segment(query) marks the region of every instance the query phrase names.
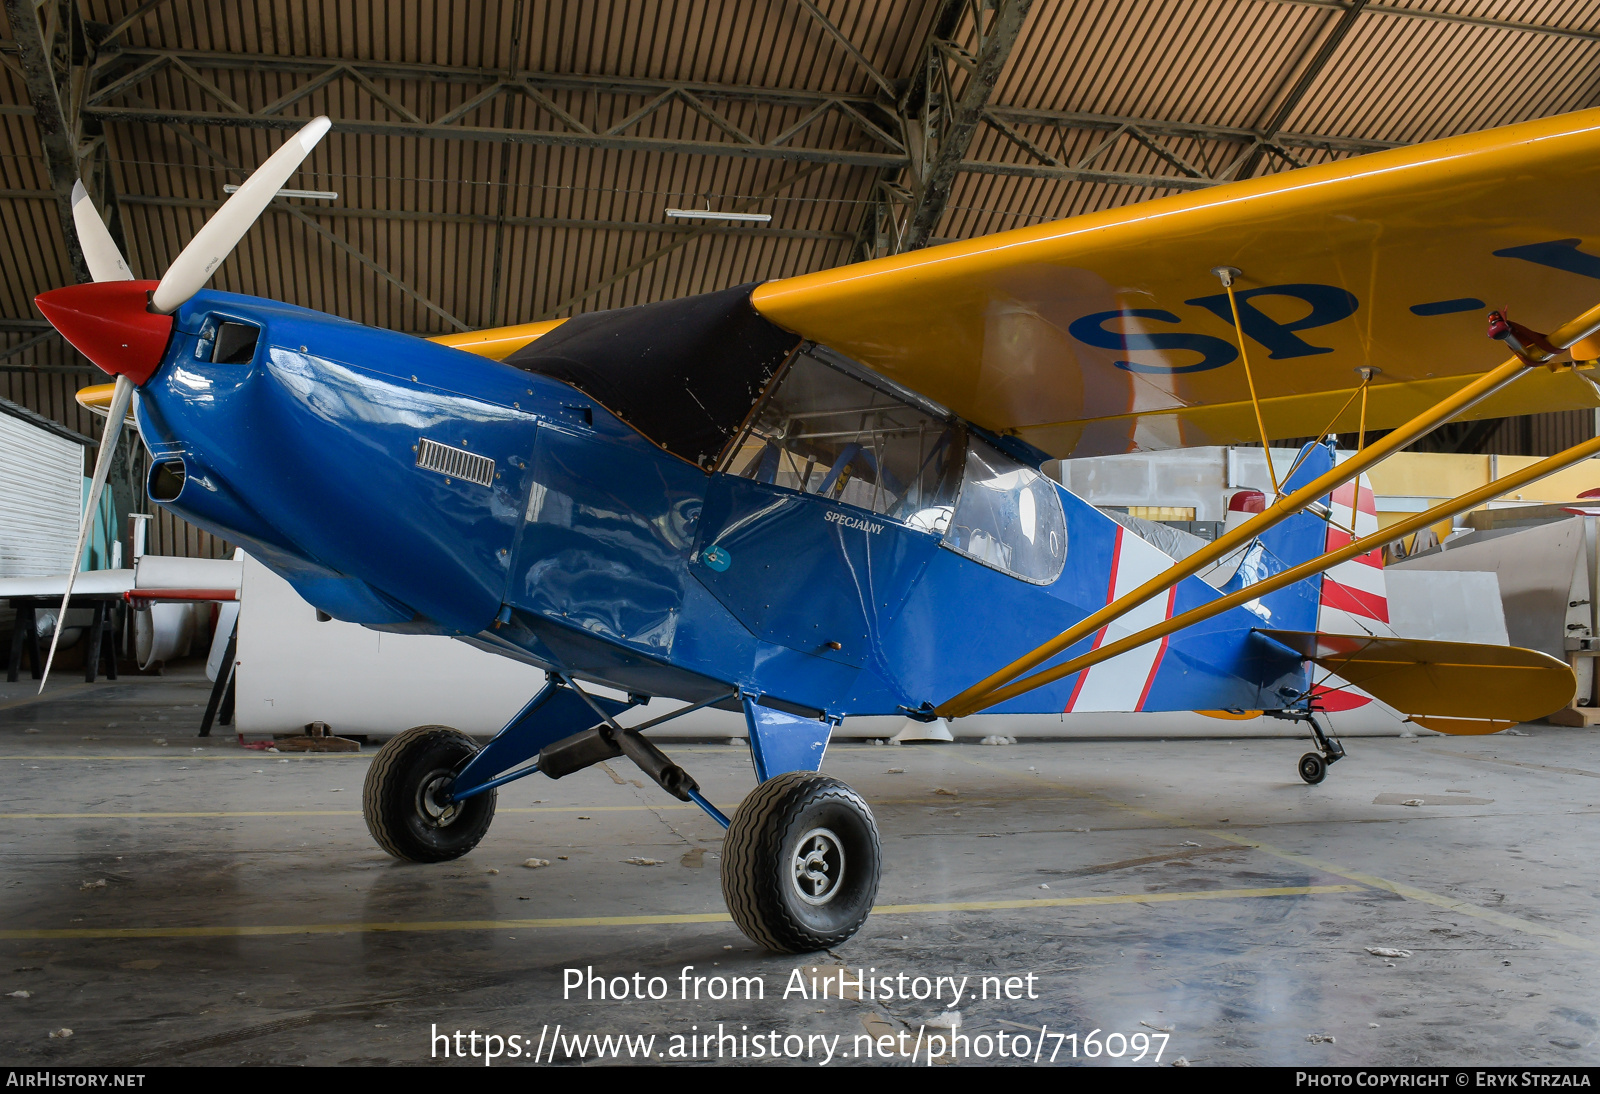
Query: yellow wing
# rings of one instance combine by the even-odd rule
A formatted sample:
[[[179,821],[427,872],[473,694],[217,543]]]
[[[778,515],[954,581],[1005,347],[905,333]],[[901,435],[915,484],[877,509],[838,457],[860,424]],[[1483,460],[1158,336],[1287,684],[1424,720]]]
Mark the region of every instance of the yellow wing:
[[[88,386],[80,389],[75,393],[75,400],[80,406],[99,417],[108,417],[115,387],[114,383]],[[127,424],[136,424],[133,410],[130,404],[125,420]]]
[[[1515,647],[1484,644],[1269,630],[1261,632],[1428,727],[1447,733],[1472,734],[1492,732],[1549,715],[1569,704],[1576,689],[1576,676],[1568,665],[1542,652]]]
[[[1304,169],[765,284],[751,298],[757,310],[787,329],[829,345],[991,429],[1015,433],[1058,457],[1252,440],[1257,434],[1226,296],[1212,268],[1235,266],[1247,348],[1272,437],[1307,436],[1323,428],[1358,385],[1357,367],[1380,368],[1369,395],[1368,428],[1395,427],[1509,355],[1486,337],[1486,310],[1499,308],[1533,329],[1547,331],[1600,301],[1600,110],[1591,110]],[[1537,370],[1471,412],[1485,417],[1600,405],[1584,375]],[[1352,405],[1335,429],[1353,432],[1360,409]]]
[[[446,335],[431,336],[427,340],[500,361],[564,323],[566,319],[555,319]]]

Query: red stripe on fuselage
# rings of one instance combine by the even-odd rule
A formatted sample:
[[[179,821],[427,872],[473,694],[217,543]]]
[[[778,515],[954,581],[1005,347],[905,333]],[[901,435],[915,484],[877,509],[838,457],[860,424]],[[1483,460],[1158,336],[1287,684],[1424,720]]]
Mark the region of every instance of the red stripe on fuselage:
[[[1161,639],[1156,655],[1134,710],[1142,711],[1162,662],[1170,639],[1170,635],[1165,635]],[[1177,586],[1175,585],[1168,591],[1168,595],[1163,618],[1170,619],[1173,613]]]
[[[1388,624],[1387,602],[1385,598],[1341,584],[1324,573],[1321,600],[1321,605],[1342,610],[1354,615],[1376,619]]]
[[[1116,528],[1106,599],[1105,604],[1114,601],[1118,568],[1120,563],[1125,529],[1119,523]],[[1090,669],[1079,671],[1071,694],[1064,708],[1064,712],[1071,712],[1084,686]],[[1097,649],[1102,644],[1108,628],[1103,626],[1096,634],[1090,649]]]
[[[1325,550],[1331,552],[1344,547],[1353,542],[1354,537],[1343,531],[1330,527],[1327,534]],[[1351,561],[1381,569],[1383,564],[1380,550],[1375,549],[1364,554],[1356,556]]]

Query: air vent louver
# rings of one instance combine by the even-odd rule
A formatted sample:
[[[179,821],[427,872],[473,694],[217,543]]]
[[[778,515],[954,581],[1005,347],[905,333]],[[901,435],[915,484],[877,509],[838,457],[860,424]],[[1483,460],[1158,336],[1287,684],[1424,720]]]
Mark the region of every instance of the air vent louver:
[[[417,466],[437,473],[452,479],[459,479],[488,487],[492,485],[495,472],[495,462],[491,459],[457,448],[423,438],[419,442],[417,453]]]

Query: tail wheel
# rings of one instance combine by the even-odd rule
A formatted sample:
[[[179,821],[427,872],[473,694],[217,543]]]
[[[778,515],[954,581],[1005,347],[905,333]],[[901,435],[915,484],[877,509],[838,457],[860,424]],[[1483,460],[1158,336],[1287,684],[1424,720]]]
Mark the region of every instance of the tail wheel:
[[[420,726],[403,731],[384,745],[370,766],[363,788],[363,814],[371,835],[382,849],[398,859],[415,862],[437,862],[458,858],[473,849],[487,831],[495,811],[495,792],[490,790],[459,803],[447,799],[457,773],[479,749],[468,735],[446,726]]]
[[[1306,783],[1314,785],[1323,781],[1327,770],[1327,762],[1319,753],[1305,753],[1298,762],[1298,772],[1300,776]]]
[[[740,804],[725,839],[721,878],[726,904],[736,924],[752,941],[778,952],[812,952],[841,943],[857,932],[868,916],[877,893],[881,860],[879,835],[869,806],[851,788],[834,778],[801,771],[780,775],[760,785]]]

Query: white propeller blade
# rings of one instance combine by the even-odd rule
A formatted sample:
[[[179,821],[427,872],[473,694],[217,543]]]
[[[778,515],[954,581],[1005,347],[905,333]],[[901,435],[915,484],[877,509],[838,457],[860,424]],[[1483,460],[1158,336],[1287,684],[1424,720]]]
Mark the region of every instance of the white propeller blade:
[[[169,315],[200,290],[331,126],[327,116],[320,116],[304,126],[259,167],[206,223],[179,255],[162,278],[152,297],[151,309]]]
[[[93,281],[102,282],[133,279],[132,273],[81,181],[76,181],[72,193],[72,210],[79,244]]]
[[[104,429],[93,475],[87,508],[82,519],[76,549],[70,565],[66,587],[40,684],[41,694],[47,681],[65,620],[71,594],[120,434],[130,404],[134,384],[125,376],[119,375],[116,379],[108,420]],[[75,184],[72,196],[72,210],[80,247],[94,282],[133,280],[132,273],[80,180]]]
[[[332,125],[324,115],[309,122],[262,164],[190,241],[163,277],[151,299],[151,310],[168,315],[198,292]],[[39,687],[44,690],[65,622],[71,595],[135,386],[125,374],[117,376],[61,608]],[[73,214],[81,248],[94,281],[131,280],[132,274],[80,181],[73,190]]]
[[[126,375],[117,375],[110,411],[100,443],[86,507],[80,527],[76,548],[70,564],[66,587],[39,688],[41,694],[47,681],[61,634],[65,627],[67,608],[89,534],[98,512],[99,503],[134,389],[132,381]]]

